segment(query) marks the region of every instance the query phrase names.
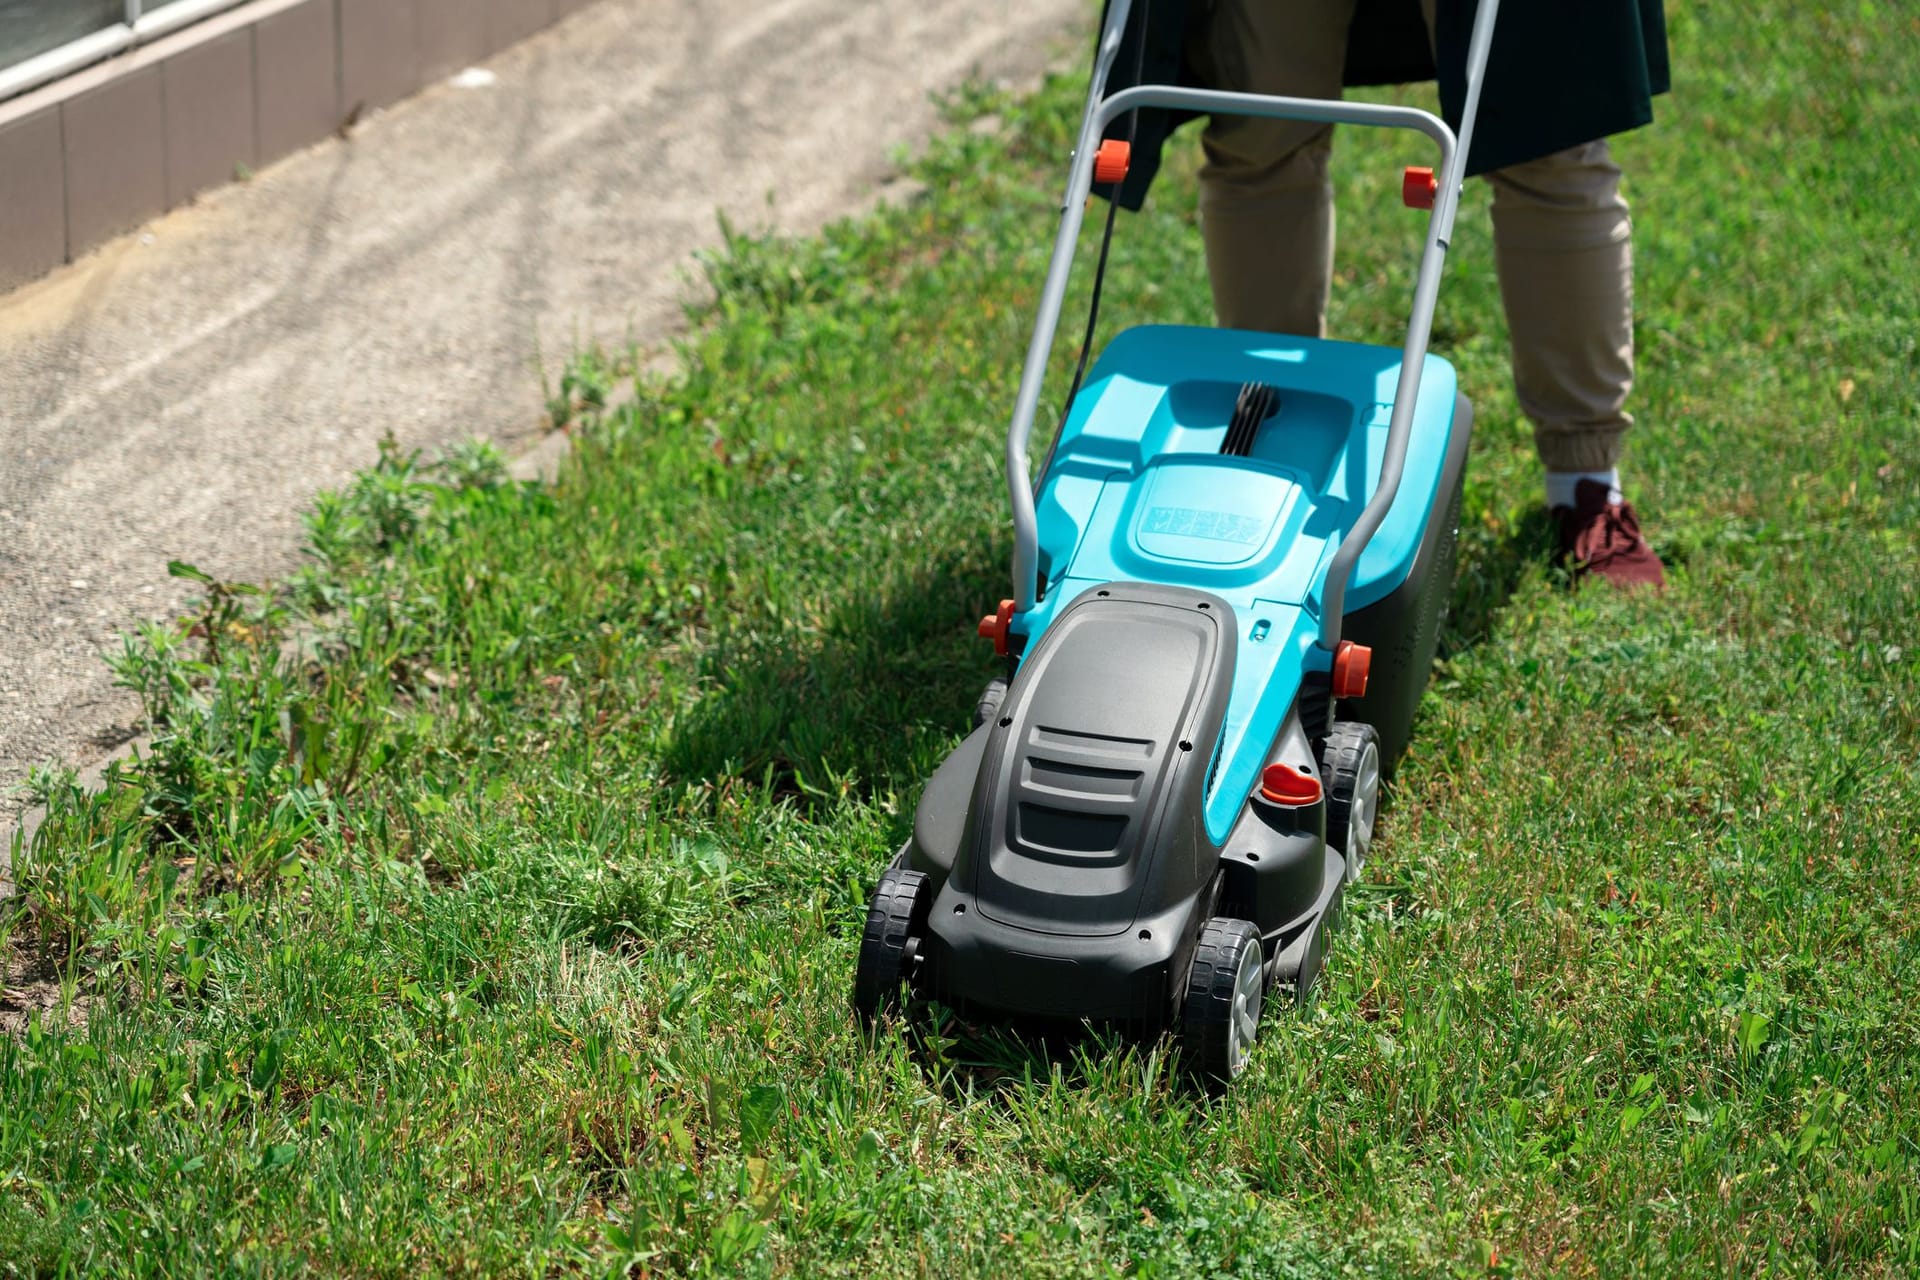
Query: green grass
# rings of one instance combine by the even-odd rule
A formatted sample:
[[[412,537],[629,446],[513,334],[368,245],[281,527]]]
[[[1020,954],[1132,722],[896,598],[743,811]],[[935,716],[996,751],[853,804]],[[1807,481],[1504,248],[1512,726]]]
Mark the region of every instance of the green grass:
[[[484,448],[429,463],[393,454],[309,517],[310,566],[268,594],[211,582],[200,614],[132,639],[116,665],[155,721],[153,749],[95,793],[45,774],[51,819],[15,860],[21,895],[0,907],[11,981],[85,997],[82,1021],[55,1007],[0,1043],[0,1274],[242,1272],[882,1275],[1897,1275],[1920,1269],[1920,1023],[1904,983],[1920,953],[1920,645],[1920,385],[1916,111],[1920,24],[1901,5],[1675,9],[1679,88],[1654,128],[1618,141],[1637,209],[1640,376],[1628,480],[1674,576],[1662,597],[1574,591],[1548,562],[1529,436],[1512,403],[1481,186],[1470,189],[1436,334],[1479,409],[1455,608],[1434,687],[1314,1008],[1272,1017],[1247,1078],[1218,1103],[1182,1085],[1163,1045],[1030,1046],[997,1034],[860,1037],[846,1004],[863,898],[993,665],[971,624],[1002,592],[1010,546],[997,461],[1079,91],[1069,78],[1022,102],[962,94],[955,121],[998,112],[1003,131],[954,129],[916,167],[929,195],[796,243],[739,235],[705,265],[718,297],[684,344],[682,373],[601,414],[619,362],[583,355],[554,403],[581,445],[552,488],[507,483]],[[1395,207],[1402,152],[1344,137],[1338,334],[1393,341],[1408,294],[1418,221]],[[1207,319],[1188,157],[1120,231],[1105,323]]]

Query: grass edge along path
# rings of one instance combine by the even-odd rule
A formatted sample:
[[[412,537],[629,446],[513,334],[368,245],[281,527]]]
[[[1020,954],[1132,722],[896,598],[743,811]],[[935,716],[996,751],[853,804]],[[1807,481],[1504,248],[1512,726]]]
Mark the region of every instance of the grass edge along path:
[[[506,483],[484,447],[429,462],[392,453],[308,516],[309,568],[269,591],[208,580],[195,616],[133,637],[115,663],[156,724],[153,750],[96,792],[43,776],[50,809],[0,916],[10,975],[75,995],[0,1036],[0,1271],[1069,1275],[1901,1274],[1915,1268],[1916,1017],[1901,980],[1913,960],[1920,654],[1913,643],[1919,455],[1909,107],[1920,30],[1890,6],[1810,13],[1777,3],[1739,14],[1675,11],[1682,90],[1620,148],[1639,212],[1641,381],[1629,475],[1676,579],[1664,598],[1572,592],[1546,561],[1529,441],[1513,414],[1479,186],[1464,213],[1436,336],[1480,410],[1448,650],[1316,1008],[1271,1022],[1248,1079],[1216,1105],[1179,1086],[1163,1048],[1094,1039],[1062,1051],[933,1019],[926,1038],[858,1036],[845,1005],[863,896],[991,667],[968,623],[1001,589],[1008,548],[997,457],[1078,92],[1069,78],[1020,103],[970,92],[917,170],[928,196],[799,242],[738,235],[706,265],[717,301],[684,346],[684,373],[598,414],[617,367],[584,355],[560,392],[582,444],[551,488]],[[1410,286],[1413,226],[1387,205],[1403,155],[1342,141],[1338,333],[1390,340]],[[1120,232],[1106,322],[1206,321],[1188,158]]]

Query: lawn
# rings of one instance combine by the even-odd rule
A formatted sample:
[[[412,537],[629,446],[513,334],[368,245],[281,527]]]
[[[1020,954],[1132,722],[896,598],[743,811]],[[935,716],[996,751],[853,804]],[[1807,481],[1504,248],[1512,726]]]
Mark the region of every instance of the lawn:
[[[1653,127],[1617,141],[1637,213],[1640,378],[1626,479],[1673,577],[1662,596],[1573,588],[1552,564],[1529,435],[1511,396],[1482,183],[1470,186],[1434,337],[1478,408],[1454,608],[1410,755],[1310,1009],[1273,1010],[1247,1076],[1218,1102],[1186,1085],[1166,1044],[1036,1045],[941,1018],[863,1039],[847,1004],[864,898],[995,664],[972,623],[1003,594],[1011,542],[998,459],[1084,80],[1069,74],[1022,100],[972,89],[951,102],[952,128],[911,165],[926,194],[797,241],[737,232],[703,267],[712,287],[668,377],[636,375],[631,354],[579,353],[554,399],[579,444],[552,486],[510,483],[484,446],[423,460],[392,452],[308,514],[306,566],[270,588],[208,581],[195,615],[130,637],[114,665],[153,719],[152,749],[93,791],[44,773],[49,820],[14,857],[18,894],[0,904],[7,1023],[0,1035],[0,1274],[563,1273],[674,1275],[1904,1275],[1920,1268],[1920,1021],[1903,983],[1920,957],[1920,263],[1919,17],[1905,4],[1671,6],[1678,86]],[[1346,133],[1336,149],[1343,225],[1334,333],[1397,342],[1421,223],[1398,206],[1398,168],[1420,152]],[[1102,325],[1208,319],[1188,145],[1142,216],[1121,218]]]

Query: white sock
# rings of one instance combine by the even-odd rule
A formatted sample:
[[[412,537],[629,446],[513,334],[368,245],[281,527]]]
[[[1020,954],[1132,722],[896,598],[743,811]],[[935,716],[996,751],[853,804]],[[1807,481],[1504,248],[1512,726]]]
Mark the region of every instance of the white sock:
[[[1581,480],[1591,480],[1608,486],[1608,503],[1624,502],[1618,468],[1602,471],[1562,472],[1549,471],[1544,474],[1548,507],[1575,507],[1575,489]]]

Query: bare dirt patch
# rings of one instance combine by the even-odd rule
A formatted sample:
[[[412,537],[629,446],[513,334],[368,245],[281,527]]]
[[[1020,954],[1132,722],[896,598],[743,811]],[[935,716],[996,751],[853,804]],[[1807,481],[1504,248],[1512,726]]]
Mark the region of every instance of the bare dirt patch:
[[[24,1034],[37,1015],[44,1024],[57,1020],[69,1027],[77,1027],[84,1023],[90,998],[77,992],[69,999],[58,968],[33,956],[29,949],[15,944],[8,944],[0,961],[4,966],[4,976],[0,978],[0,1035],[18,1037]]]

